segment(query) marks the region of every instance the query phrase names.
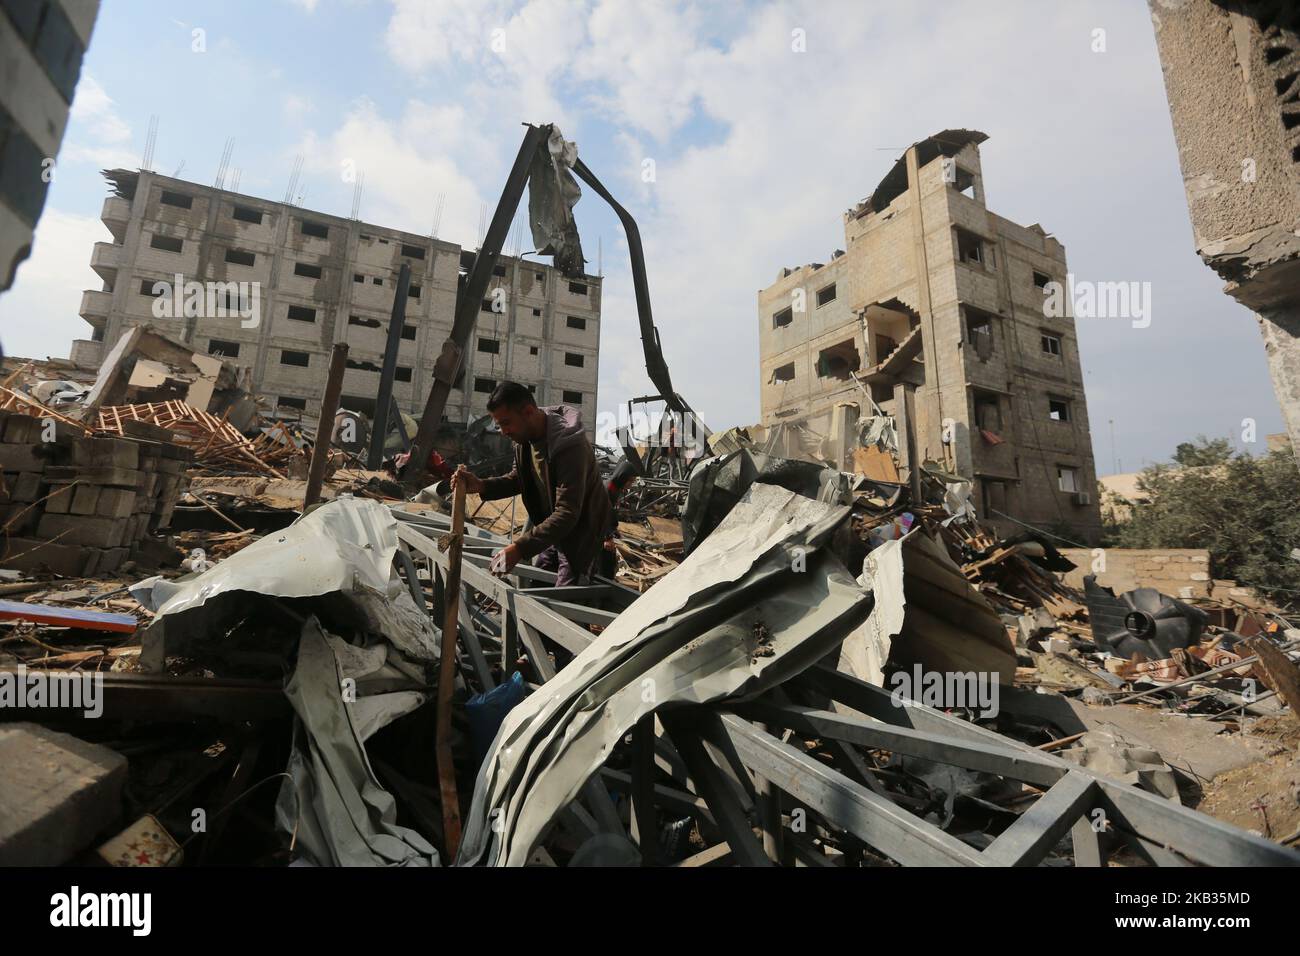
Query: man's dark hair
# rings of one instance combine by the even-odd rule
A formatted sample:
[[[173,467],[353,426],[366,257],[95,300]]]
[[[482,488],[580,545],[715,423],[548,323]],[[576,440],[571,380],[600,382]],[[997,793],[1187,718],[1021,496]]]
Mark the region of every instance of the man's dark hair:
[[[536,405],[535,398],[527,386],[511,381],[505,381],[497,385],[487,401],[487,408],[489,412],[494,411],[503,406],[511,408],[519,408]]]

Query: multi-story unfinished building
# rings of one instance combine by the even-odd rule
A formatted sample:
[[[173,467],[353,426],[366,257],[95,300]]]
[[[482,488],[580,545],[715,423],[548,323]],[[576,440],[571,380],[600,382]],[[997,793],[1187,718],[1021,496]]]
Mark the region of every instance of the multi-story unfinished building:
[[[986,209],[978,146],[985,134],[951,129],[909,147],[870,197],[844,214],[845,246],[826,263],[783,270],[775,283],[759,293],[762,422],[765,426],[792,425],[782,434],[799,436],[805,449],[833,459],[851,446],[857,420],[880,412],[896,419],[904,469],[927,460],[975,481],[973,500],[978,514],[1004,534],[1023,529],[1013,519],[1039,527],[1067,528],[1082,541],[1093,543],[1101,531],[1096,482],[1080,363],[1071,310],[1057,318],[1045,313],[1045,287],[1068,279],[1063,246],[1037,225],[1023,227]]]
[[[400,410],[420,416],[432,381],[432,368],[453,323],[459,276],[471,265],[475,253],[452,243],[187,182],[145,171],[114,170],[106,174],[115,187],[101,213],[114,241],[95,243],[90,265],[105,283],[102,290],[84,292],[80,314],[94,329],[91,339],[73,343],[72,360],[95,366],[125,329],[146,323],[195,347],[250,367],[258,394],[282,413],[316,419],[334,342],[349,343],[341,406],[373,415],[399,269],[408,263],[411,275],[393,393]],[[568,403],[581,408],[589,430],[595,425],[601,279],[568,280],[546,264],[500,257],[475,332],[465,351],[461,377],[448,400],[446,419],[463,422],[484,413],[488,396],[498,382],[509,379],[532,386],[540,404]],[[216,286],[229,315],[185,315],[178,297],[173,307],[155,311],[157,283],[175,284],[177,276],[202,283],[249,283],[245,287]],[[250,290],[256,291],[257,319],[248,318]]]

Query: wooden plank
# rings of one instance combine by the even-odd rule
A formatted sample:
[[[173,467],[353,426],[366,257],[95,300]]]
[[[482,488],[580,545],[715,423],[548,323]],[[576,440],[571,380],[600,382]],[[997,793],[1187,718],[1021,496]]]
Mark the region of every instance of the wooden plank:
[[[733,854],[731,846],[725,842],[710,847],[673,865],[680,868],[695,868],[726,863]]]
[[[455,860],[459,849],[461,834],[461,823],[451,744],[452,718],[452,696],[454,685],[456,649],[461,592],[461,576],[460,549],[465,515],[464,486],[458,484],[453,497],[452,538],[449,546],[445,592],[446,610],[443,625],[443,638],[440,657],[437,704],[436,753],[442,806],[444,847],[449,862]]]

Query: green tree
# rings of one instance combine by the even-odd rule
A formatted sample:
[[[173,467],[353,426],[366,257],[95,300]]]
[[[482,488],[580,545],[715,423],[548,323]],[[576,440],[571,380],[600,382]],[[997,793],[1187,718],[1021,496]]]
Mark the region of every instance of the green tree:
[[[1209,442],[1201,437],[1199,444],[1183,443],[1178,450],[1191,449],[1181,457],[1207,464],[1179,467],[1156,465],[1143,470],[1137,486],[1147,501],[1132,503],[1132,519],[1110,528],[1109,541],[1115,546],[1133,548],[1203,548],[1209,550],[1212,577],[1232,579],[1255,587],[1280,605],[1296,604],[1300,590],[1300,564],[1289,555],[1300,546],[1300,471],[1289,448],[1262,456],[1231,455],[1225,439]]]
[[[1177,464],[1184,467],[1212,466],[1226,463],[1232,456],[1232,449],[1228,438],[1218,438],[1211,440],[1201,434],[1194,442],[1183,442],[1177,446],[1172,457]]]

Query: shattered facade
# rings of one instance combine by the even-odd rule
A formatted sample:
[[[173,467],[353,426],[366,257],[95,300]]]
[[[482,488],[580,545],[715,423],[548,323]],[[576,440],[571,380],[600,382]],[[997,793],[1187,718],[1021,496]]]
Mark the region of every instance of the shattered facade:
[[[1151,10],[1197,251],[1226,282],[1225,291],[1258,315],[1275,392],[1294,447],[1300,450],[1300,229],[1300,9],[1288,2],[1228,2],[1151,0]]]
[[[259,393],[283,413],[313,419],[318,415],[333,343],[346,342],[350,347],[341,405],[372,415],[377,396],[398,272],[405,263],[412,271],[393,394],[401,411],[419,415],[432,382],[432,368],[452,327],[459,276],[473,263],[474,252],[451,243],[208,187],[144,171],[116,170],[106,173],[116,190],[104,203],[102,218],[114,240],[95,244],[90,265],[104,281],[104,289],[84,292],[80,315],[94,328],[92,339],[74,342],[71,357],[82,364],[97,365],[124,330],[146,323],[187,344],[250,368]],[[574,404],[594,428],[602,279],[590,275],[572,282],[545,264],[501,256],[483,303],[472,343],[465,351],[462,376],[446,408],[445,419],[461,422],[486,412],[486,400],[498,382],[511,379],[534,387],[540,404]],[[188,282],[257,283],[258,323],[238,313],[220,317],[155,317],[154,283],[174,283],[178,273]]]
[[[839,459],[853,447],[857,420],[871,415],[873,401],[886,414],[912,419],[917,463],[932,460],[977,483],[973,500],[981,518],[1006,534],[1019,527],[1004,515],[1035,525],[1066,528],[1081,541],[1094,544],[1100,533],[1100,515],[1084,388],[1073,317],[1044,315],[1045,284],[1067,281],[1064,247],[1037,224],[1023,227],[986,209],[978,145],[987,137],[976,131],[948,130],[909,147],[871,197],[844,213],[845,247],[828,262],[783,270],[775,283],[759,293],[762,422],[769,427],[785,424],[788,445],[775,451]],[[907,430],[899,425],[900,445]]]

